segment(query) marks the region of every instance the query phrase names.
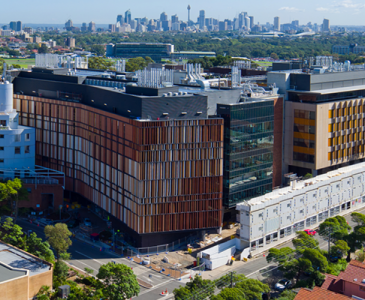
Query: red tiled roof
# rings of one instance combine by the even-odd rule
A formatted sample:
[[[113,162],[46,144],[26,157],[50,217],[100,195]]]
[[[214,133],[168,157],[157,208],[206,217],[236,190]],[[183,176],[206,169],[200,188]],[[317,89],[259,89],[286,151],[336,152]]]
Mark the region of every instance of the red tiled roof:
[[[362,283],[362,280],[365,280],[365,264],[361,262],[354,260],[352,260],[347,267],[345,271],[342,272],[338,275],[337,280],[342,280],[365,286],[365,283]]]
[[[352,299],[350,297],[332,292],[318,287],[315,287],[312,291],[307,289],[302,288],[294,299],[295,300],[345,300]]]
[[[325,274],[325,280],[322,285],[321,288],[323,289],[330,290],[335,292],[339,292],[339,290],[334,289],[334,283],[336,282],[337,276],[336,276],[329,274]]]

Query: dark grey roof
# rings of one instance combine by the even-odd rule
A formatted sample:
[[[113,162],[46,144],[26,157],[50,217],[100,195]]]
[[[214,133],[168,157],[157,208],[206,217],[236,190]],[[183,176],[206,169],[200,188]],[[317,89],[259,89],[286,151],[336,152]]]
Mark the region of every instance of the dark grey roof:
[[[50,270],[50,265],[35,257],[25,252],[19,250],[9,245],[0,242],[0,262],[12,268],[29,270],[29,276],[31,276],[45,272]],[[1,268],[0,272],[3,270]]]
[[[4,265],[3,266],[0,262],[0,282],[2,282],[17,278],[18,277],[24,276],[28,273],[26,271],[18,270],[13,270]]]

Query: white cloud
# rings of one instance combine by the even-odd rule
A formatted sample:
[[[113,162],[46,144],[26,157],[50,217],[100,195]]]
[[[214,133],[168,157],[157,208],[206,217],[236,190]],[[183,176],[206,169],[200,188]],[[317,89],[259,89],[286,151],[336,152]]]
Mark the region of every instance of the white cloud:
[[[333,6],[338,8],[353,9],[357,10],[365,8],[365,4],[357,3],[355,3],[351,0],[344,0],[340,2],[336,2]]]
[[[299,9],[294,7],[282,7],[278,10],[283,11],[288,11],[292,12],[299,11],[303,11]]]
[[[329,11],[329,8],[319,7],[315,9],[317,10],[315,11]]]

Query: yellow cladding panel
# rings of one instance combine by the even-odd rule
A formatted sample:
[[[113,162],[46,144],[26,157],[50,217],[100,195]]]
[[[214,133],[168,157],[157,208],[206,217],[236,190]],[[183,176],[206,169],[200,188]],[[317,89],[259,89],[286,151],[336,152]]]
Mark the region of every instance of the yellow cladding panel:
[[[294,152],[302,153],[307,154],[314,155],[315,153],[315,149],[302,147],[294,146],[293,149]]]
[[[305,139],[315,141],[315,135],[313,134],[306,133],[294,132],[294,138]]]
[[[306,119],[300,118],[294,118],[294,122],[295,124],[306,125],[315,126],[315,120]]]

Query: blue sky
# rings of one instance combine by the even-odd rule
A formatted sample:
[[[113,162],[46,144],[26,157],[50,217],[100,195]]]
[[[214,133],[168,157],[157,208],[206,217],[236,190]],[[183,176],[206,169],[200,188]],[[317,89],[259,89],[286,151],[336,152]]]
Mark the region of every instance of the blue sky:
[[[228,18],[233,19],[239,12],[246,11],[255,18],[255,23],[259,22],[262,24],[268,22],[273,23],[273,18],[278,15],[281,19],[281,23],[286,23],[295,20],[299,20],[301,25],[309,22],[321,24],[324,18],[330,19],[332,25],[365,25],[365,21],[363,17],[365,13],[365,0],[306,0],[302,1],[284,0],[259,0],[253,1],[231,0],[178,0],[136,0],[132,1],[112,0],[64,0],[60,1],[52,0],[26,0],[8,1],[2,0],[0,15],[0,23],[8,23],[13,20],[21,20],[25,23],[36,23],[61,24],[70,19],[75,23],[89,22],[93,21],[102,24],[115,23],[117,14],[123,14],[127,9],[131,9],[133,19],[137,17],[158,18],[161,12],[165,11],[170,16],[176,13],[182,21],[187,19],[187,5],[191,4],[191,19],[196,20],[200,9],[204,9],[207,17],[222,19]]]

